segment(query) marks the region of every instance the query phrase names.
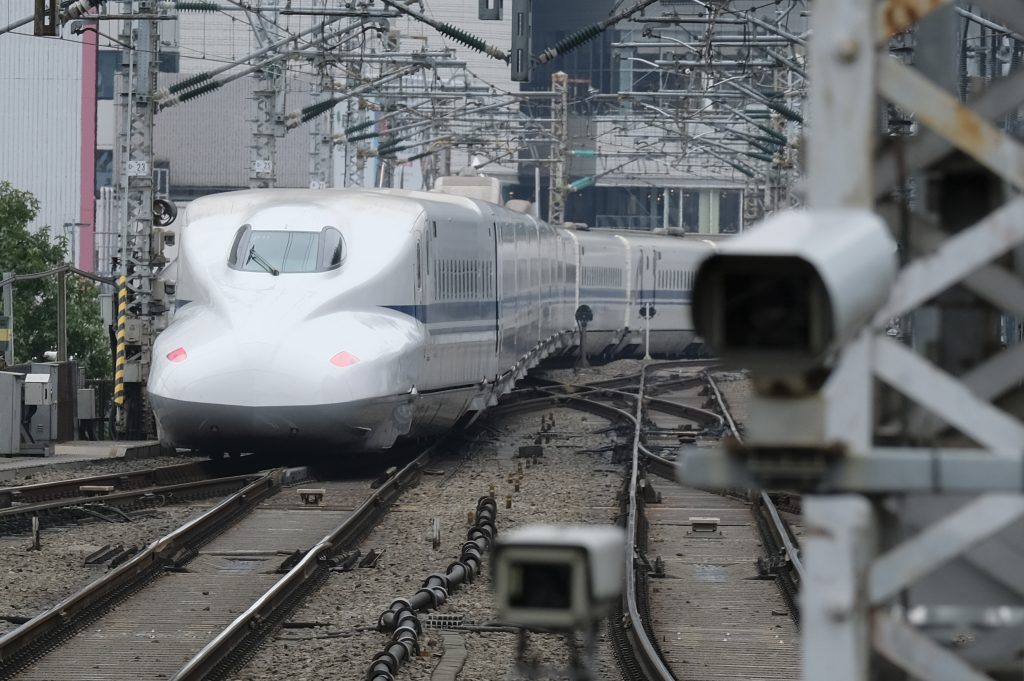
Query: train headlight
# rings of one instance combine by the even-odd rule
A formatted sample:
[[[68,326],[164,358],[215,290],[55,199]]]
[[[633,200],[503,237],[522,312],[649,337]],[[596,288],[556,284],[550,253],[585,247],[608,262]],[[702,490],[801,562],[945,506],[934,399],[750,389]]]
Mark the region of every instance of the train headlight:
[[[183,362],[187,357],[187,351],[182,347],[180,347],[174,350],[173,350],[166,355],[167,359],[172,362],[177,363]]]
[[[341,351],[330,358],[330,363],[337,367],[344,368],[356,364],[360,361],[358,357],[346,351]]]

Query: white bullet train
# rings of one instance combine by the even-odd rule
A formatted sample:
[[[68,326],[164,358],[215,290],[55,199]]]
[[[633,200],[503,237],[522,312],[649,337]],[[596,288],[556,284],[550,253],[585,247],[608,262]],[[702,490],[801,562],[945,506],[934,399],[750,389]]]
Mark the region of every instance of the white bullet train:
[[[332,190],[265,189],[208,196],[190,203],[178,234],[176,314],[156,342],[148,388],[161,440],[168,445],[201,450],[212,455],[245,451],[367,451],[391,447],[398,437],[426,435],[449,429],[464,413],[492,405],[535,365],[548,356],[578,353],[580,335],[573,315],[580,305],[589,305],[594,317],[587,326],[585,351],[591,355],[641,356],[645,349],[643,305],[657,308],[650,327],[650,352],[665,355],[681,354],[695,339],[690,312],[691,286],[697,263],[714,245],[694,236],[677,237],[554,228],[531,216],[487,202],[445,193],[364,189]]]

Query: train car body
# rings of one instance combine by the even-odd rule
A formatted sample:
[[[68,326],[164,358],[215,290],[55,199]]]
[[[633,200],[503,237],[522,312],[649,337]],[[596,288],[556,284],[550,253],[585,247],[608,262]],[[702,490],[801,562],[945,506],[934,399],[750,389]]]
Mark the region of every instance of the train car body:
[[[550,355],[578,353],[580,336],[573,314],[581,304],[593,309],[585,351],[592,355],[639,356],[646,350],[641,306],[654,306],[658,313],[650,320],[650,351],[656,354],[678,354],[694,340],[688,297],[696,264],[713,246],[698,239],[556,229],[528,215],[482,201],[440,193],[397,190],[307,190],[275,189],[226,193],[195,200],[188,208],[178,235],[177,308],[173,321],[156,341],[148,390],[163,443],[207,451],[372,450],[390,447],[398,437],[433,434],[451,427],[465,412],[491,406],[536,364]]]

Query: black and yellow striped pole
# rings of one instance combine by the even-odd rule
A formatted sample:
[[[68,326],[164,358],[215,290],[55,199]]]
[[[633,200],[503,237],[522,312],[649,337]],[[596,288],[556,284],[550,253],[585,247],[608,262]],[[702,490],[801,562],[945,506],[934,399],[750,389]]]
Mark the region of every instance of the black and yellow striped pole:
[[[126,275],[118,277],[118,293],[116,339],[115,379],[114,386],[114,401],[116,408],[116,419],[118,429],[123,433],[126,419],[124,409],[125,393],[126,335],[127,310],[128,296]]]

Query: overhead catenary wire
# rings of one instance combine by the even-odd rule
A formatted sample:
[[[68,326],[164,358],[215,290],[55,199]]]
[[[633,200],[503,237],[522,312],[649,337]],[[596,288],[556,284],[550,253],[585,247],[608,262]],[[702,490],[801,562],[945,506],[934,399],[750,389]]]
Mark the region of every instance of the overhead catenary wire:
[[[389,82],[412,74],[424,68],[427,64],[415,63],[400,68],[383,75],[363,85],[348,91],[340,96],[327,99],[310,105],[297,112],[288,113],[284,122],[287,128],[292,129],[332,109],[339,103],[357,95],[364,93]]]
[[[544,64],[550,61],[559,55],[564,54],[588,42],[608,28],[653,4],[656,0],[641,0],[628,9],[611,16],[601,21],[579,30],[568,36],[554,45],[542,51],[536,58],[539,63]]]
[[[470,48],[486,54],[491,57],[508,63],[511,59],[507,54],[498,48],[487,43],[478,37],[450,24],[437,21],[425,15],[415,11],[394,0],[380,0],[383,4],[411,17],[433,28],[442,34]]]

